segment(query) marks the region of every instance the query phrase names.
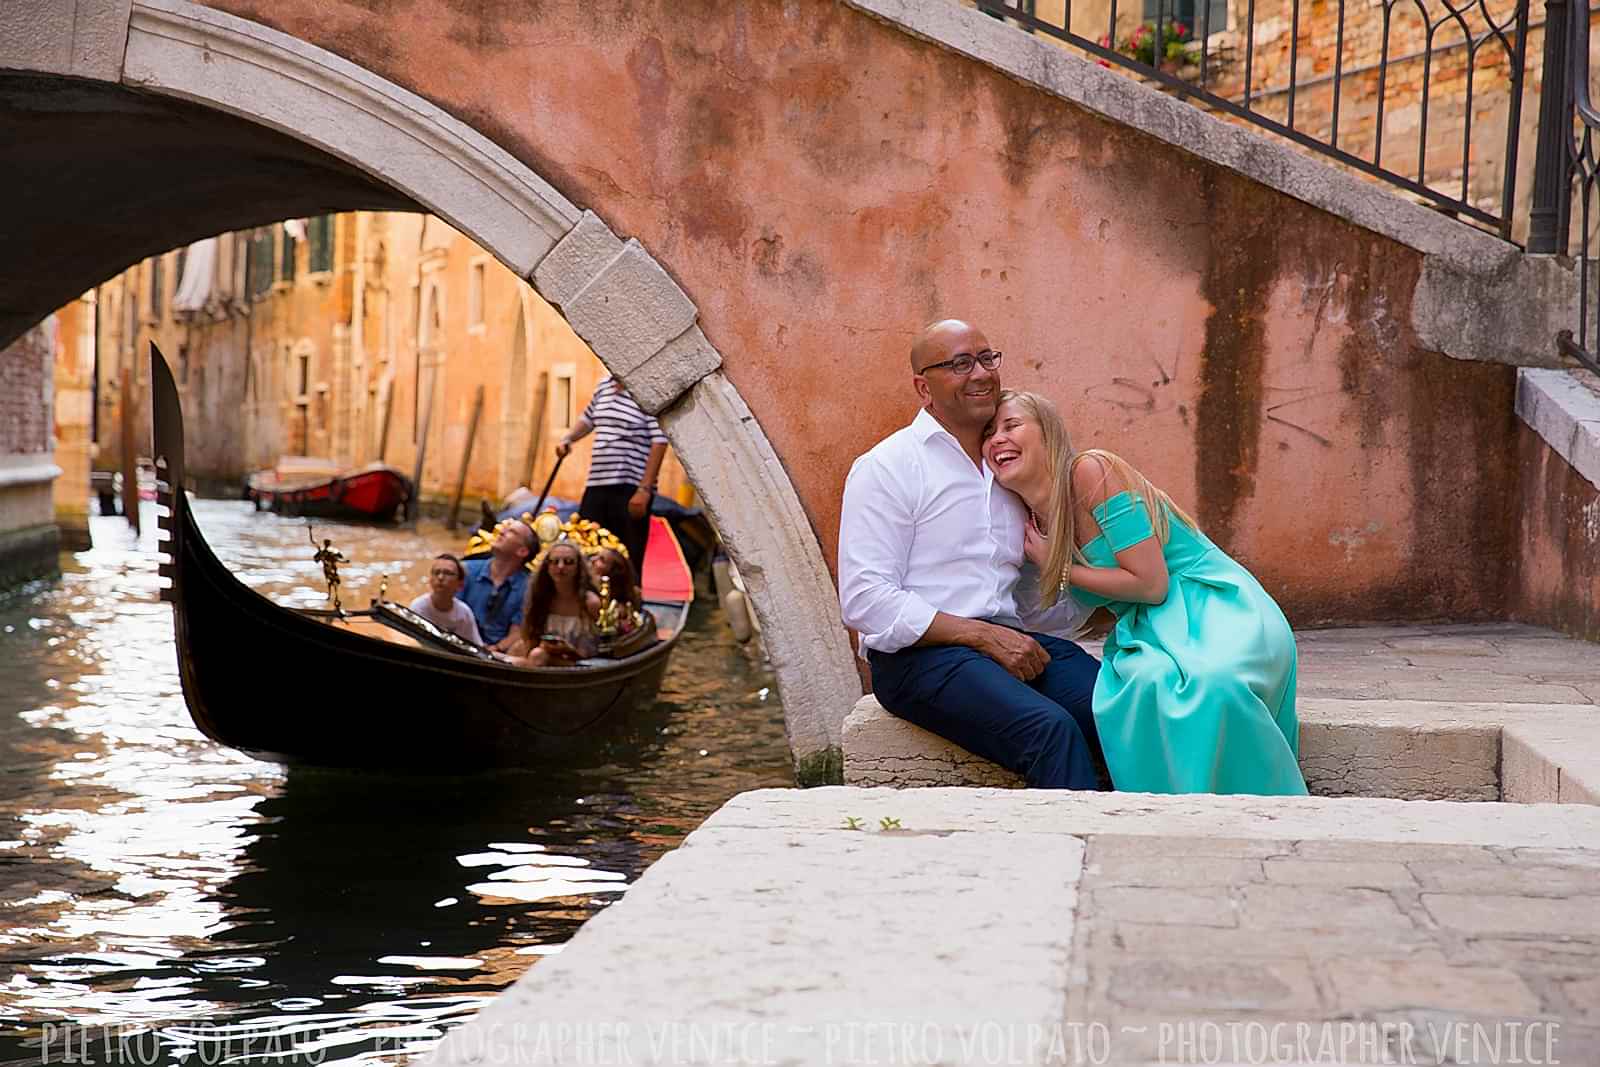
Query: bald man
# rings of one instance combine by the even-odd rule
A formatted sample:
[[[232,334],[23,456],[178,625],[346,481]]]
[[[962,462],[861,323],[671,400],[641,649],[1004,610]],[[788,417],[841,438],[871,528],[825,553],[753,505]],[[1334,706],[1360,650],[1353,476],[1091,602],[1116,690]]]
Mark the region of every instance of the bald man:
[[[887,710],[1023,776],[1031,787],[1094,789],[1099,745],[1090,702],[1099,663],[1062,634],[1074,633],[1088,611],[1068,596],[1046,611],[1038,610],[1037,576],[1022,554],[1027,507],[996,483],[982,456],[983,433],[999,405],[1001,357],[980,330],[960,320],[942,320],[926,326],[911,348],[911,381],[922,407],[914,420],[857,459],[845,483],[839,542],[839,585],[843,622],[858,633],[860,653],[869,663],[875,696]]]

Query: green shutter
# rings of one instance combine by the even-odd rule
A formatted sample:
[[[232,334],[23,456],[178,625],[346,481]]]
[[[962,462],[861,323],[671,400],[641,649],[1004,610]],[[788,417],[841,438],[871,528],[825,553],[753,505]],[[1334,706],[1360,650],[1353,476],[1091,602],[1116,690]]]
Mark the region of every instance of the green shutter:
[[[281,254],[279,260],[279,278],[284,281],[292,281],[295,276],[295,254],[296,242],[292,235],[281,224],[278,228],[281,239]]]
[[[327,272],[333,270],[334,256],[334,215],[323,215],[308,220],[309,260],[309,271],[314,272]]]
[[[272,285],[274,273],[274,236],[271,230],[258,230],[250,237],[249,248],[248,269],[249,275],[248,290],[251,297],[257,297],[267,292]]]

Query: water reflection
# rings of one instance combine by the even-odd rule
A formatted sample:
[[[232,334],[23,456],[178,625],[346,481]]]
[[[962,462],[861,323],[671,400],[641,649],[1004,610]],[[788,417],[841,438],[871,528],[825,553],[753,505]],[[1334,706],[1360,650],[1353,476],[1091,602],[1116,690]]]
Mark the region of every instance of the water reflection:
[[[427,780],[277,767],[211,745],[191,726],[178,688],[169,608],[156,602],[154,543],[135,544],[117,520],[96,520],[96,550],[64,559],[69,573],[0,602],[0,713],[0,793],[0,1019],[0,1061],[65,1062],[74,1041],[128,1054],[121,1062],[252,1061],[291,1053],[307,1062],[386,1060],[426,1048],[572,933],[729,795],[746,788],[790,783],[780,710],[768,671],[732,642],[714,609],[699,604],[662,689],[655,733],[594,770],[521,772]],[[304,524],[256,514],[246,504],[201,501],[195,510],[212,546],[248,583],[284,603],[320,604]],[[347,602],[364,602],[387,574],[390,594],[421,589],[428,556],[459,543],[452,535],[318,524],[356,563],[344,569]]]

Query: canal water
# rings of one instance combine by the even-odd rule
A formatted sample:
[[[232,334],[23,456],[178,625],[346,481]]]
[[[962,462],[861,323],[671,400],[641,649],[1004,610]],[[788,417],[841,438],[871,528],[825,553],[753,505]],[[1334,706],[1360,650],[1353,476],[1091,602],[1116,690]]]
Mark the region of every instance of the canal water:
[[[118,518],[94,518],[95,549],[63,558],[63,575],[0,600],[0,1063],[395,1063],[426,1050],[544,956],[557,953],[585,920],[621,897],[638,875],[730,796],[745,789],[793,784],[775,681],[752,647],[737,646],[710,598],[701,596],[659,696],[666,726],[604,767],[433,779],[281,768],[211,744],[191,725],[180,691],[170,608],[159,601],[153,508],[147,503],[142,540]],[[325,605],[305,523],[254,512],[248,503],[197,500],[195,511],[209,543],[246,583],[283,604]],[[353,562],[342,568],[346,604],[364,604],[386,574],[392,600],[422,592],[428,559],[463,540],[440,529],[403,530],[317,524]],[[265,661],[239,685],[278,687],[289,701],[317,701],[317,679],[298,675],[295,663]]]

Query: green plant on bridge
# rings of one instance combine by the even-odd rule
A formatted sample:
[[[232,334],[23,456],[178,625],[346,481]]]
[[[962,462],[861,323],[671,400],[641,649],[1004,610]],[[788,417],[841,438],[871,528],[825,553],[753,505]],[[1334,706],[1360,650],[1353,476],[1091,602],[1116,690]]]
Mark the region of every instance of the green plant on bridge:
[[[1102,37],[1099,42],[1102,47],[1110,48],[1139,62],[1152,66],[1166,64],[1182,66],[1193,62],[1193,32],[1188,24],[1176,20],[1162,23],[1159,34],[1153,22],[1141,23],[1125,38],[1113,46],[1109,36]]]

